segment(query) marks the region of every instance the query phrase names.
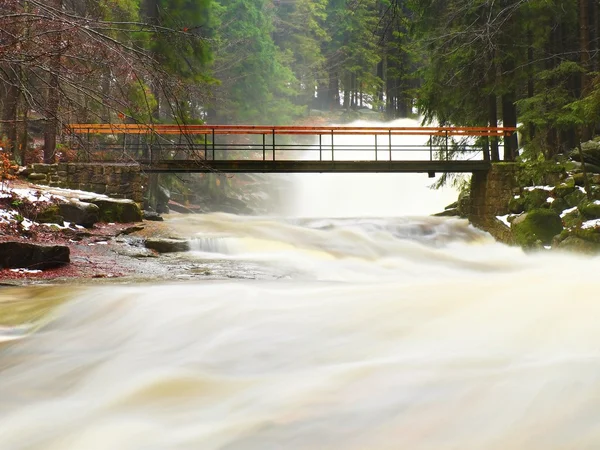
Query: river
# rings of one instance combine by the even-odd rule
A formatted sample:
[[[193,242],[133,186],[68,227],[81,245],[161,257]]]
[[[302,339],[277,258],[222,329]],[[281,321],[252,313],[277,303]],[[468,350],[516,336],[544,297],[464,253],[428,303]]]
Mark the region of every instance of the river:
[[[226,279],[210,281],[0,290],[0,296],[22,296],[24,300],[67,299],[22,339],[23,328],[0,329],[0,383],[0,446],[2,450],[132,449],[272,450],[329,449],[592,449],[600,447],[600,340],[597,259],[550,253],[530,254],[496,243],[486,234],[457,219],[392,215],[382,218],[363,214],[357,204],[358,218],[335,217],[245,217],[223,214],[170,217],[170,226],[191,240],[194,250],[181,256],[186,262],[213,267],[228,265]]]

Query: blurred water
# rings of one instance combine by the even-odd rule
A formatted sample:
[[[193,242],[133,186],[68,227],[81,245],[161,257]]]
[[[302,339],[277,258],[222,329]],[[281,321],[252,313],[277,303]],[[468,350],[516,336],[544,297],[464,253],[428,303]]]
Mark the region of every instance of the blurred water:
[[[15,340],[0,348],[0,449],[196,449],[245,450],[286,449],[592,449],[600,447],[600,341],[597,260],[554,254],[525,255],[519,250],[502,246],[460,220],[431,218],[317,219],[253,218],[216,214],[172,219],[171,226],[194,242],[195,250],[184,256],[190,260],[254,261],[285,277],[276,281],[241,281],[90,287],[71,293],[72,300],[58,309],[49,324],[28,338]],[[27,291],[13,290],[15,298]]]

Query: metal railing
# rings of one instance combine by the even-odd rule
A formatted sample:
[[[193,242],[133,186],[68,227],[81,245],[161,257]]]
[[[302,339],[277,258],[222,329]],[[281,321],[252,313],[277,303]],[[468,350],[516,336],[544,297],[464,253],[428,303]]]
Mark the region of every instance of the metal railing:
[[[71,124],[65,128],[73,140],[73,147],[81,149],[89,161],[135,161],[148,163],[164,160],[216,161],[251,160],[273,161],[280,160],[344,161],[385,160],[389,161],[412,160],[419,152],[420,160],[438,161],[451,160],[456,149],[471,154],[471,158],[489,161],[491,144],[495,141],[498,146],[502,146],[503,138],[515,132],[515,128],[501,127],[318,127],[284,126],[208,125],[119,124]],[[397,138],[404,136],[422,136],[424,143],[406,143]],[[340,142],[340,137],[356,137],[356,143]]]

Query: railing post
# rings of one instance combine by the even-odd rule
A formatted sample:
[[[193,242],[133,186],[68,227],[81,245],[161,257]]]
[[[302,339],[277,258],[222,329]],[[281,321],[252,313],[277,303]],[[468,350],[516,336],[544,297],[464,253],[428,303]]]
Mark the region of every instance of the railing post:
[[[205,131],[204,136],[204,159],[207,160],[208,158],[208,148],[207,135]]]
[[[266,135],[264,132],[262,135],[263,157],[263,161],[267,160],[266,159]]]
[[[214,162],[215,158],[215,130],[216,129],[212,128],[212,159]]]
[[[433,139],[433,135],[430,134],[429,142],[430,156],[430,161],[433,161],[433,147],[432,143]]]
[[[275,130],[273,127],[272,134],[272,141],[273,139],[272,147],[273,156],[272,154],[272,160],[275,161]]]
[[[334,131],[335,130],[331,129],[331,141],[332,159],[332,163],[334,160]]]
[[[448,131],[446,128],[445,135],[446,133],[445,142],[446,140],[445,147],[445,159],[447,162],[448,158],[448,144],[449,142]]]
[[[322,161],[322,134],[319,134],[319,151],[320,161]]]
[[[379,160],[378,159],[377,148],[377,140],[378,136],[376,132],[375,133],[375,161]]]
[[[389,157],[390,163],[392,160],[392,132],[390,128],[389,130]]]

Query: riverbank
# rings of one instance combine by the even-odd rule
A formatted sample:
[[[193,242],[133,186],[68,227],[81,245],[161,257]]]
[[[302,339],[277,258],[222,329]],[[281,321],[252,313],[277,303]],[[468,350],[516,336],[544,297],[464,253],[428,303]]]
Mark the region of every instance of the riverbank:
[[[146,237],[170,235],[168,226],[164,222],[150,221],[117,223],[107,222],[98,222],[87,228],[71,223],[40,223],[24,217],[18,207],[30,199],[50,198],[44,191],[48,188],[17,179],[10,182],[3,190],[4,196],[3,203],[0,207],[0,243],[13,242],[49,246],[63,246],[68,248],[70,263],[40,270],[30,266],[5,268],[0,269],[0,284],[7,285],[71,282],[77,280],[83,282],[107,279],[152,279],[156,276],[167,277],[166,269],[161,269],[160,254],[145,248],[143,244]],[[28,208],[35,209],[35,201],[29,201]],[[42,209],[31,211],[33,215],[42,214]]]

